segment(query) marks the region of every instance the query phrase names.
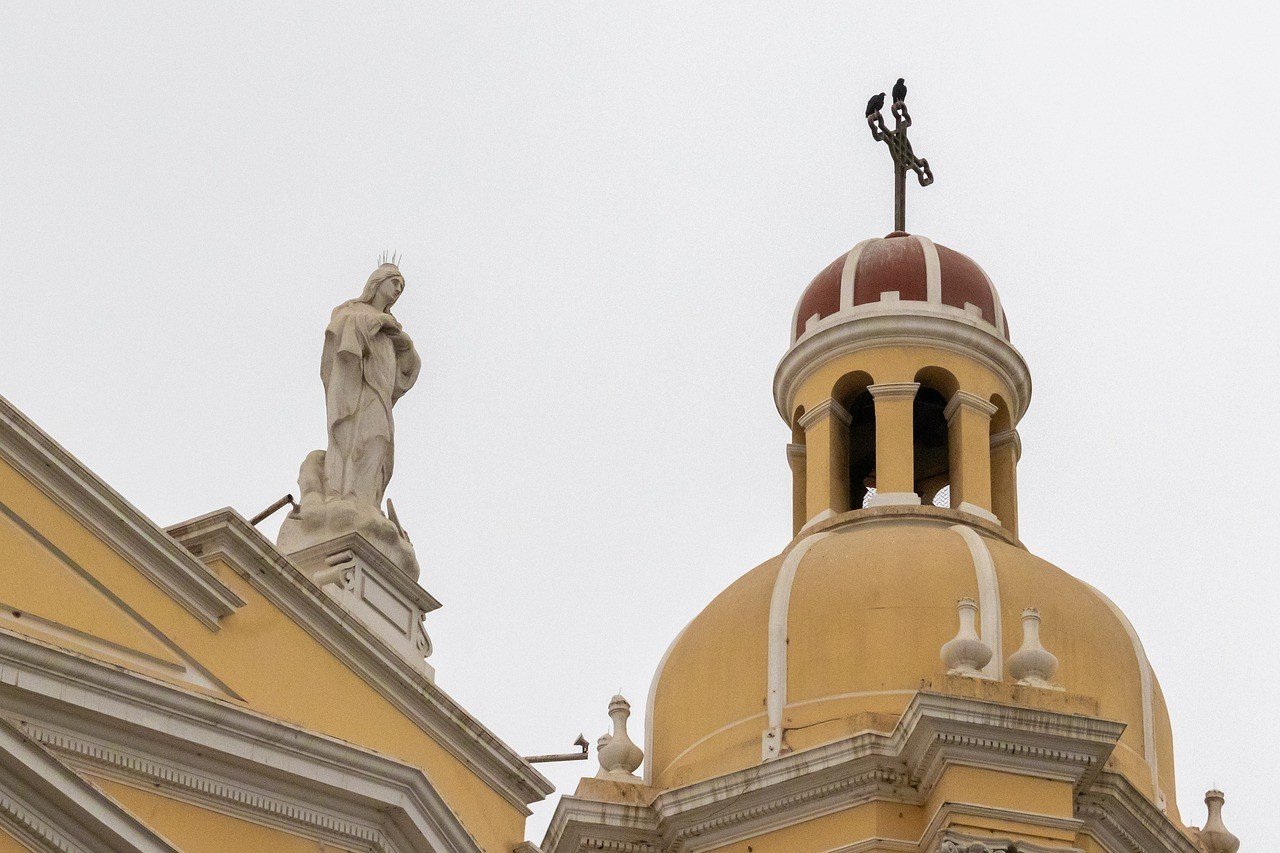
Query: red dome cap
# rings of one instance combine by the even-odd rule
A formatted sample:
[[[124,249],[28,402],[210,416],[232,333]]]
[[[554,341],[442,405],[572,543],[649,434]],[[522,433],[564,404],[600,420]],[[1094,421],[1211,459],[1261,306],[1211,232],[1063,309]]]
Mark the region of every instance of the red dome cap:
[[[985,272],[969,257],[917,235],[894,232],[885,237],[866,240],[835,260],[808,285],[796,309],[792,329],[793,343],[805,333],[814,330],[828,318],[844,314],[857,315],[859,307],[898,302],[919,303],[903,309],[910,313],[941,313],[976,321],[1004,340],[1009,341],[1007,322],[998,294]]]

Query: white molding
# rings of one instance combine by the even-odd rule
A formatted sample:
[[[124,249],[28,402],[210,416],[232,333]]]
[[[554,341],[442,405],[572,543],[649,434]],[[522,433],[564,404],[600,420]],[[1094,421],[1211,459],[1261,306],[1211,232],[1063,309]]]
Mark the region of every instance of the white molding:
[[[860,257],[865,247],[882,238],[870,238],[859,242],[846,254],[840,284],[840,299],[839,304],[841,313],[854,307],[854,297],[856,282],[856,272]]]
[[[802,429],[806,431],[813,425],[819,421],[829,417],[837,420],[846,426],[850,425],[852,419],[850,413],[838,402],[832,398],[828,397],[807,411],[799,418],[798,423]]]
[[[961,512],[978,517],[996,524],[1001,522],[994,513],[968,501],[962,501],[956,508]]]
[[[877,492],[868,497],[865,508],[888,506],[922,506],[922,498],[915,492]]]
[[[813,545],[830,535],[826,532],[819,532],[804,538],[793,546],[784,558],[775,581],[770,602],[767,643],[767,663],[766,728],[762,735],[762,761],[772,760],[783,754],[782,719],[787,700],[787,638],[790,595],[795,576],[804,557]]]
[[[545,798],[555,787],[511,748],[466,711],[421,672],[307,578],[304,574],[234,510],[223,509],[168,528],[177,539],[207,560],[220,559],[248,582],[464,765],[524,814],[530,813],[526,805]]]
[[[194,694],[142,676],[0,634],[0,710],[6,718],[21,720],[30,733],[95,765],[111,765],[143,781],[149,768],[166,767],[165,782],[227,804],[282,818],[298,829],[315,828],[307,819],[308,812],[330,821],[336,814],[356,824],[373,822],[388,840],[388,850],[426,849],[477,853],[481,849],[420,768],[352,744],[267,717],[230,702]],[[279,800],[308,805],[306,810],[268,805]]]
[[[899,382],[897,383],[882,383],[868,386],[867,390],[876,401],[882,400],[905,399],[914,400],[920,387],[920,382]]]
[[[1008,444],[1014,444],[1015,459],[1020,459],[1022,452],[1022,446],[1020,436],[1016,429],[1009,429],[993,434],[990,439],[990,446],[993,450]]]
[[[989,419],[995,414],[998,409],[995,405],[975,394],[962,390],[958,390],[951,397],[944,409],[944,416],[949,424],[956,413],[962,407],[978,413]]]
[[[970,552],[979,593],[980,638],[992,649],[993,654],[991,659],[982,671],[986,677],[999,681],[1003,678],[1002,606],[997,572],[990,551],[981,535],[968,525],[958,524],[949,528],[963,539]]]
[[[0,720],[0,762],[4,770],[0,780],[0,820],[32,849],[78,853],[176,853],[176,849],[96,787],[89,783],[7,722]]]
[[[940,261],[936,246],[931,239],[918,235],[913,235],[918,242],[923,252],[926,272],[926,301],[935,305],[942,305],[942,287],[940,265]]]
[[[1143,757],[1150,769],[1151,783],[1161,811],[1165,809],[1165,796],[1160,784],[1158,756],[1154,728],[1154,676],[1152,668],[1140,638],[1127,616],[1111,599],[1095,587],[1086,582],[1085,584],[1105,605],[1122,624],[1130,641],[1139,668],[1142,709],[1143,741]]]
[[[946,766],[959,764],[1066,781],[1085,792],[1102,779],[1141,801],[1124,778],[1102,771],[1123,730],[1123,724],[1094,718],[921,691],[916,693],[892,733],[866,732],[683,787],[660,792],[649,804],[601,802],[570,795],[560,799],[541,848],[549,853],[575,853],[582,850],[631,850],[646,853],[702,853],[875,800],[924,805]],[[1083,821],[1042,815],[1022,815],[1041,825],[1080,827]],[[1111,797],[1102,809],[1139,810],[1143,804]],[[1172,824],[1147,803],[1146,820],[1175,833]],[[974,805],[975,813],[999,812]]]
[[[826,318],[820,328],[795,343],[781,359],[776,370],[773,389],[775,404],[784,421],[790,424],[791,404],[799,387],[810,374],[832,359],[868,348],[900,346],[923,346],[948,350],[974,359],[994,372],[1011,391],[1010,409],[1015,423],[1025,414],[1032,390],[1030,373],[1021,354],[983,321],[975,321],[959,309],[916,302],[903,302],[888,309],[877,303],[860,306],[850,312]]]
[[[245,603],[162,530],[56,442],[4,398],[0,396],[0,457],[126,560],[130,564],[212,630],[218,630],[220,620]]]
[[[827,508],[812,516],[802,527],[797,535],[803,534],[810,529],[823,523],[835,517],[837,514],[833,508]]]

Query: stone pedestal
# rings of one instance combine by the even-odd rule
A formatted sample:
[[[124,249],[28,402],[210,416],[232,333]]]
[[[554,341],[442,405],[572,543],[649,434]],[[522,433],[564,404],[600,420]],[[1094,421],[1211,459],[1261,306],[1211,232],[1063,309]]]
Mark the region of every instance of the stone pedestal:
[[[437,609],[442,605],[418,585],[412,577],[359,533],[349,533],[289,554],[289,559],[305,574],[350,614],[430,679],[434,679],[434,669],[424,659],[431,654],[432,646],[423,626],[424,615]]]

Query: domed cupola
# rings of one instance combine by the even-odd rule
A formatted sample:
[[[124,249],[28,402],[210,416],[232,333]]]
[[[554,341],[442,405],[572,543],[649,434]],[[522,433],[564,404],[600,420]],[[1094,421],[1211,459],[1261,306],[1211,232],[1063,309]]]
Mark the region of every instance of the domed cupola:
[[[1009,340],[1007,321],[997,291],[983,269],[968,256],[920,236],[895,231],[885,237],[864,240],[829,264],[807,287],[797,304],[792,327],[792,343],[807,334],[854,317],[888,313],[949,316],[985,329],[1005,340]]]
[[[794,531],[844,512],[877,506],[930,504],[949,507],[999,524],[1017,535],[1016,466],[1020,448],[1014,427],[1028,406],[1032,383],[1024,360],[1009,342],[1007,320],[996,288],[980,266],[965,255],[917,235],[897,232],[861,242],[827,266],[805,289],[794,312],[789,349],[777,369],[774,385],[775,405],[794,433],[789,453],[794,475]]]

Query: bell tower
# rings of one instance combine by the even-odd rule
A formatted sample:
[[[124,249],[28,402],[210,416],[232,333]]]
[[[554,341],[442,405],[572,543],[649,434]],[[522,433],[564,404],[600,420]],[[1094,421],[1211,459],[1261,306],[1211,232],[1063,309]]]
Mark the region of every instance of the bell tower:
[[[1032,384],[1024,359],[1009,342],[1007,324],[997,292],[984,271],[967,256],[920,236],[895,231],[883,238],[862,241],[819,273],[802,294],[793,319],[791,344],[775,373],[774,401],[793,432],[788,454],[794,476],[793,503],[794,533],[843,513],[887,507],[931,506],[948,508],[997,523],[1017,536],[1016,470],[1020,447],[1015,427],[1028,405]]]

